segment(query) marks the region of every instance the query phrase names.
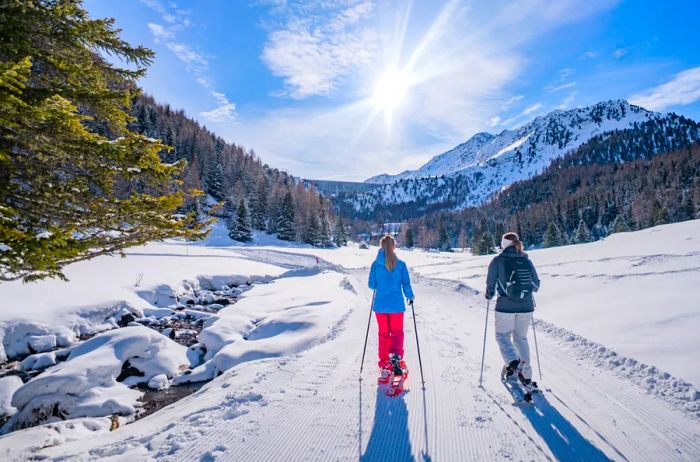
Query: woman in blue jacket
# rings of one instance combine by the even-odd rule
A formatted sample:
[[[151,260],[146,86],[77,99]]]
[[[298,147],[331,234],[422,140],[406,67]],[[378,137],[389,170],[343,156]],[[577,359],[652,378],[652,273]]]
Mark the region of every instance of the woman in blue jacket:
[[[395,252],[396,242],[392,236],[386,235],[380,241],[380,249],[370,269],[368,285],[370,289],[375,290],[373,309],[375,313],[378,325],[378,345],[379,367],[383,374],[392,369],[392,358],[399,361],[400,366],[405,372],[406,366],[403,360],[404,348],[404,341],[403,320],[405,309],[404,296],[413,304],[414,297],[406,264],[397,258]]]

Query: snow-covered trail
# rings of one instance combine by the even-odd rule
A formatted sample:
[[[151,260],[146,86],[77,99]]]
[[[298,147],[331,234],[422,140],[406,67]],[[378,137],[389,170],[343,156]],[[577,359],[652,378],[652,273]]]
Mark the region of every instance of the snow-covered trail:
[[[372,320],[363,382],[358,382],[358,372],[371,294],[365,287],[366,269],[350,273],[359,297],[365,300],[367,309],[354,307],[336,328],[329,340],[301,354],[289,358],[254,361],[230,370],[194,395],[158,413],[94,441],[82,441],[47,450],[42,454],[62,460],[191,460],[533,460],[700,460],[700,424],[662,401],[647,394],[616,374],[576,360],[543,333],[538,336],[545,385],[552,390],[536,400],[535,406],[517,407],[499,380],[501,360],[497,351],[490,319],[483,390],[477,387],[485,312],[482,297],[459,283],[415,277],[416,307],[426,385],[425,393],[421,389],[412,318],[406,317],[406,355],[410,370],[406,393],[400,398],[387,398],[375,382],[376,323]],[[192,412],[187,402],[198,401],[202,409]]]

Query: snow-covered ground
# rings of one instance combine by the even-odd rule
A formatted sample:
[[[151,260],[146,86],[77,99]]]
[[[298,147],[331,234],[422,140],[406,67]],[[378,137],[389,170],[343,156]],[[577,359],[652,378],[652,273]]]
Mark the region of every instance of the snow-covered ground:
[[[413,269],[416,310],[426,384],[422,391],[411,316],[406,317],[406,356],[411,371],[404,396],[388,399],[375,383],[376,325],[372,322],[363,382],[357,380],[371,294],[366,287],[367,269],[377,249],[321,249],[288,247],[259,237],[259,246],[229,246],[225,236],[214,236],[204,245],[169,242],[130,250],[126,259],[103,257],[68,267],[69,282],[48,281],[0,285],[0,334],[6,355],[14,356],[44,349],[70,350],[68,357],[19,388],[15,380],[0,379],[0,391],[13,394],[11,401],[0,395],[0,409],[22,407],[42,396],[67,393],[74,402],[72,418],[0,436],[0,456],[9,461],[43,457],[56,460],[585,460],[700,460],[700,396],[689,383],[700,384],[695,353],[699,350],[700,248],[700,220],[611,236],[602,242],[530,252],[543,280],[536,313],[544,395],[536,398],[534,406],[518,407],[498,379],[501,363],[489,325],[483,390],[477,386],[485,315],[483,288],[488,257],[418,251],[399,251]],[[116,327],[115,313],[126,311],[155,317],[198,287],[221,288],[243,282],[256,282],[238,301],[207,318],[196,348],[184,352],[161,334],[136,325],[102,333],[74,348],[77,334]],[[127,395],[122,402],[132,403],[137,390],[115,381],[115,364],[137,355],[144,381],[160,376],[153,387],[200,378],[214,379],[192,395],[149,416],[109,432],[109,417],[93,417],[106,402],[99,390],[83,387],[93,377],[102,377],[103,388]],[[120,348],[122,338],[134,338],[127,348]],[[83,395],[58,387],[63,382]]]

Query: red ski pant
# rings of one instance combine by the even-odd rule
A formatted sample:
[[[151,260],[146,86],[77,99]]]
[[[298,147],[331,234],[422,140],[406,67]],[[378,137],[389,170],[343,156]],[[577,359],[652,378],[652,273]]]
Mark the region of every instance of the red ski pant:
[[[393,353],[403,357],[404,351],[404,337],[403,324],[404,312],[398,313],[375,313],[378,325],[378,345],[379,367],[385,367],[389,362],[389,354]]]

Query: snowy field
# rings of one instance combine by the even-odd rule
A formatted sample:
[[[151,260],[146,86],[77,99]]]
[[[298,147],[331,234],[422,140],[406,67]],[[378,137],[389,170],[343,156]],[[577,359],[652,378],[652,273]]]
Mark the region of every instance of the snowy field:
[[[104,257],[70,266],[65,273],[71,280],[0,284],[0,358],[22,358],[21,368],[44,370],[25,384],[11,376],[0,379],[0,413],[15,413],[9,423],[26,421],[43,412],[45,424],[0,436],[0,456],[5,460],[357,460],[700,460],[700,397],[691,384],[700,384],[696,353],[700,348],[700,220],[614,235],[601,242],[530,252],[542,280],[536,313],[544,392],[532,406],[517,406],[497,377],[501,366],[490,324],[483,389],[477,385],[485,314],[483,288],[488,257],[472,257],[466,253],[401,251],[399,255],[412,267],[426,388],[421,390],[412,319],[406,317],[406,353],[410,374],[404,396],[388,399],[375,383],[376,325],[372,322],[363,382],[357,380],[371,294],[366,287],[367,269],[377,249],[321,249],[294,247],[260,235],[253,246],[233,246],[218,229],[204,244],[170,242],[129,249],[127,258]],[[145,388],[158,389],[198,380],[211,380],[197,392],[149,416],[128,424]],[[194,345],[188,348],[134,321],[121,328],[126,314],[143,321],[185,315],[205,319]],[[212,309],[215,295],[236,297],[236,303]],[[110,414],[122,414],[120,427],[110,433]],[[120,377],[127,361],[136,374]]]

